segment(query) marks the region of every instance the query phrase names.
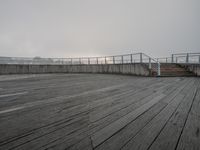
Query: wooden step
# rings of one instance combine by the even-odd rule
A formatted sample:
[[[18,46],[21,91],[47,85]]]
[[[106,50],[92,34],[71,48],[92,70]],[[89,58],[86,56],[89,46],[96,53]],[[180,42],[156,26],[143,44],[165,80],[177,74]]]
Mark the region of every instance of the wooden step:
[[[161,69],[160,67],[161,75],[162,76],[169,76],[167,77],[171,76],[175,77],[173,76],[188,76],[186,77],[192,76],[196,76],[191,72],[190,72],[183,67],[181,67],[181,66],[177,64],[165,63],[161,63]]]

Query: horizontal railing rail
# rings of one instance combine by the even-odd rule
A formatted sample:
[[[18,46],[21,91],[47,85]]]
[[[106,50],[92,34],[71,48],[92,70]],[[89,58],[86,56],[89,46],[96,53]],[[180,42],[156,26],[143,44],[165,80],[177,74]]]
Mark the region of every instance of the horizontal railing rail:
[[[178,53],[176,54],[172,54],[171,57],[156,58],[156,60],[160,62],[161,63],[186,63],[190,64],[188,63],[195,64],[200,64],[200,53]]]
[[[160,74],[160,63],[155,59],[154,59],[143,53],[134,53],[132,54],[118,55],[112,56],[94,57],[90,57],[70,58],[46,58],[36,57],[32,58],[24,57],[0,57],[0,64],[20,64],[47,65],[77,65],[77,64],[81,65],[100,64],[125,64],[142,63],[147,65],[150,70],[152,70],[157,73],[158,77]]]

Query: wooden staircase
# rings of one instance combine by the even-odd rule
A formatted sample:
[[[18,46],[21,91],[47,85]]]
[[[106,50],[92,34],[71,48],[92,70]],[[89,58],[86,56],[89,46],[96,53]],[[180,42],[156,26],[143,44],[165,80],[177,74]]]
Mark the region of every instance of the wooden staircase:
[[[161,63],[160,67],[161,75],[162,76],[167,76],[178,77],[182,77],[180,76],[184,77],[188,77],[195,76],[195,74],[189,71],[185,68],[178,64],[170,63]]]

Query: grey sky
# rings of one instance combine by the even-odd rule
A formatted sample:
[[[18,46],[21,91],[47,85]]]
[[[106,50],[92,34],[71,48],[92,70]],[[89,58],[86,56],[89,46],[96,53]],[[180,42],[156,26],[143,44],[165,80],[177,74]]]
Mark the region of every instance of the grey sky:
[[[200,0],[0,0],[0,56],[28,56],[57,57],[92,56],[122,54],[138,52],[144,52],[154,57],[163,56],[167,56],[172,53],[183,52],[200,52]]]

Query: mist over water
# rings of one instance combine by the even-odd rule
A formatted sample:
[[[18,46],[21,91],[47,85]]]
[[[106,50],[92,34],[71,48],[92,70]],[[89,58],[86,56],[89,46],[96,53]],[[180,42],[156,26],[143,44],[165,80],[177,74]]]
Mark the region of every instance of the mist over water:
[[[69,57],[113,55],[139,52],[143,52],[153,57],[170,56],[171,53],[190,52],[200,52],[200,0],[194,0],[121,0],[0,0],[0,56],[18,56],[33,57],[37,56],[46,57]]]

